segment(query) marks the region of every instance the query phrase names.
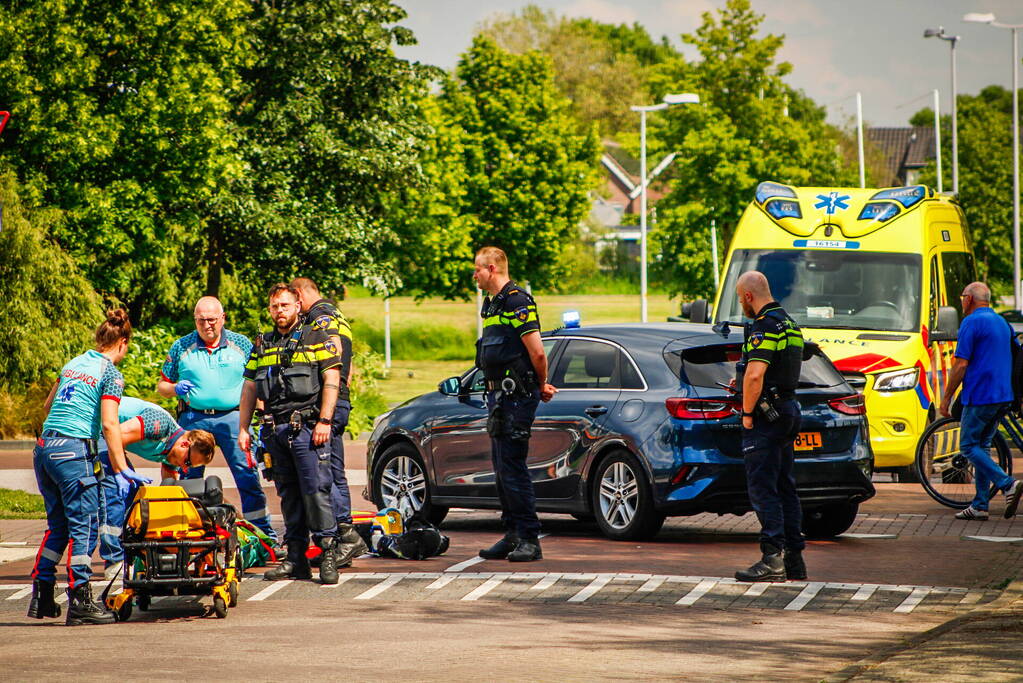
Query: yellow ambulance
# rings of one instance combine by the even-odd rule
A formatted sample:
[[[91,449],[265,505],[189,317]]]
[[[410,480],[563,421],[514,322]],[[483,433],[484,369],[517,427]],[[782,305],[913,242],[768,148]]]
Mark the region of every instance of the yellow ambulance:
[[[852,386],[864,394],[876,468],[898,472],[910,479],[918,437],[935,414],[950,365],[961,312],[960,294],[964,286],[977,278],[964,215],[956,200],[921,185],[882,189],[795,187],[763,181],[737,226],[727,255],[722,286],[713,309],[715,321],[742,321],[743,315],[734,291],[738,276],[748,270],[759,270],[767,276],[774,296],[802,328],[806,338],[819,344]]]

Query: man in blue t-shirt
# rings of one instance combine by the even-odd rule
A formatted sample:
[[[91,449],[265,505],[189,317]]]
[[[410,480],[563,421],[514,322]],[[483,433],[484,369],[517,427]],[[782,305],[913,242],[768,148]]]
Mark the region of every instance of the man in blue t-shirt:
[[[961,295],[964,318],[959,330],[955,358],[940,408],[941,415],[949,416],[951,399],[961,384],[963,412],[960,423],[960,448],[962,453],[974,466],[976,494],[970,506],[955,515],[957,519],[987,521],[989,493],[992,483],[1006,494],[1004,517],[1008,519],[1015,515],[1023,492],[1023,482],[1017,481],[992,460],[988,452],[1002,416],[1006,413],[1013,398],[1011,379],[1012,365],[1012,345],[1016,343],[1012,329],[990,306],[991,292],[984,283],[975,282],[966,286]]]

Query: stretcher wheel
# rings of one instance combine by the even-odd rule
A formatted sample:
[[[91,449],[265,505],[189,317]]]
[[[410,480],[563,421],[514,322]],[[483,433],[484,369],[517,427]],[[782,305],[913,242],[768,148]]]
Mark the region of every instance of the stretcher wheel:
[[[150,608],[151,600],[149,595],[142,594],[136,596],[136,600],[138,607],[140,611],[148,611]]]
[[[235,574],[240,582],[245,572],[243,558],[240,548],[236,551],[234,564],[235,570]]]
[[[221,619],[227,616],[228,607],[227,604],[221,596],[215,595],[213,601],[213,606],[214,612],[217,618]]]
[[[130,619],[132,612],[132,601],[128,600],[119,608],[115,611],[115,617],[118,622],[124,622]]]
[[[228,604],[229,607],[236,607],[238,602],[238,598],[239,592],[238,584],[235,580],[235,582],[230,582],[228,586],[229,599]]]

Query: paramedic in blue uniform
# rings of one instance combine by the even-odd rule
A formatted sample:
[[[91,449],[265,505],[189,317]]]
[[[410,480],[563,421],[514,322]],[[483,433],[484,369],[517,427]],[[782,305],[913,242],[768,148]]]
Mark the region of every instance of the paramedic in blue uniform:
[[[801,330],[773,298],[766,277],[758,271],[746,271],[737,281],[737,295],[745,316],[753,320],[746,329],[741,361],[745,366],[742,382],[742,446],[750,501],[761,525],[760,542],[762,558],[750,567],[734,574],[739,581],[771,581],[802,580],[806,578],[806,570],[802,554],[805,544],[801,529],[802,513],[794,476],[794,443],[801,421],[800,407],[795,395],[799,380],[804,343]]]
[[[474,278],[480,288],[488,292],[481,314],[484,320],[483,335],[477,343],[477,365],[485,375],[489,415],[488,429],[491,439],[492,460],[506,534],[490,548],[480,550],[479,555],[485,559],[507,559],[515,563],[543,559],[539,541],[540,524],[537,516],[533,484],[526,464],[531,428],[539,402],[551,400],[557,390],[547,382],[547,359],[541,342],[539,321],[535,301],[525,290],[510,280],[507,257],[504,251],[496,247],[484,247],[477,252],[474,265]]]
[[[93,599],[91,588],[91,557],[96,545],[96,523],[99,513],[99,479],[102,469],[96,457],[96,441],[102,432],[109,445],[112,476],[118,488],[126,494],[132,482],[145,483],[149,481],[131,471],[127,466],[120,434],[117,412],[124,386],[123,377],[115,366],[126,356],[132,328],[125,311],[119,309],[107,312],[106,319],[95,331],[96,349],[85,352],[68,362],[62,369],[44,404],[47,414],[41,435],[34,450],[33,463],[40,492],[44,499],[48,527],[37,554],[32,574],[33,592],[27,616],[34,618],[60,617],[61,611],[54,598],[57,564],[66,550],[67,559],[68,597],[67,625],[114,623],[114,615]]]
[[[137,398],[125,396],[121,400],[118,413],[122,443],[126,452],[160,465],[161,479],[177,478],[179,471],[184,473],[207,464],[212,460],[216,444],[213,435],[203,430],[185,430],[160,406]],[[123,558],[123,549],[120,536],[124,522],[125,512],[133,494],[123,497],[112,483],[112,477],[106,476],[100,484],[101,512],[99,520],[99,551],[106,564],[105,579],[109,580],[120,572]],[[100,439],[98,449],[98,457],[106,475],[112,472],[106,439]],[[128,462],[128,466],[134,470],[133,463]]]
[[[339,567],[349,566],[354,558],[368,551],[366,544],[356,530],[351,515],[351,496],[345,469],[343,439],[351,410],[349,386],[352,370],[352,328],[334,302],[322,297],[314,281],[304,277],[295,279],[290,283],[299,293],[301,311],[307,324],[326,333],[330,342],[336,347],[341,361],[338,399],[333,418],[331,446],[332,470],[334,485],[332,496],[338,523],[338,541],[337,554]]]
[[[240,407],[240,424],[245,427],[251,420],[257,398],[263,402],[263,423],[259,437],[270,457],[274,483],[281,499],[287,559],[264,574],[266,580],[311,578],[311,571],[306,554],[310,537],[323,550],[319,573],[321,583],[336,584],[339,580],[336,551],[337,523],[332,499],[331,438],[333,415],[339,389],[341,361],[325,333],[300,322],[299,294],[292,286],[282,283],[272,286],[268,294],[270,315],[275,325],[273,330],[258,336],[245,368]],[[240,429],[238,443],[244,452],[251,453],[251,438],[247,429]]]
[[[163,365],[157,391],[164,397],[178,397],[183,405],[178,422],[185,430],[205,430],[213,435],[231,471],[241,499],[243,517],[275,539],[266,499],[254,461],[241,451],[237,444],[239,424],[238,409],[243,380],[242,375],[252,348],[251,342],[244,336],[225,329],[225,314],[217,297],[205,296],[198,301],[194,309],[195,331],[177,340],[172,346]],[[194,467],[186,478],[203,478],[205,467]]]

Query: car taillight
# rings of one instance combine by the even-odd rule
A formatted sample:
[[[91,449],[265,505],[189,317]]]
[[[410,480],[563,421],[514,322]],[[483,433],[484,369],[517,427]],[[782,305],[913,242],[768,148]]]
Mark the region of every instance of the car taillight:
[[[682,419],[717,419],[726,418],[739,411],[738,402],[716,399],[672,398],[667,398],[666,407],[671,416]]]
[[[852,395],[829,400],[829,406],[840,413],[851,415],[864,415],[866,411],[864,398],[862,394],[857,393]]]

